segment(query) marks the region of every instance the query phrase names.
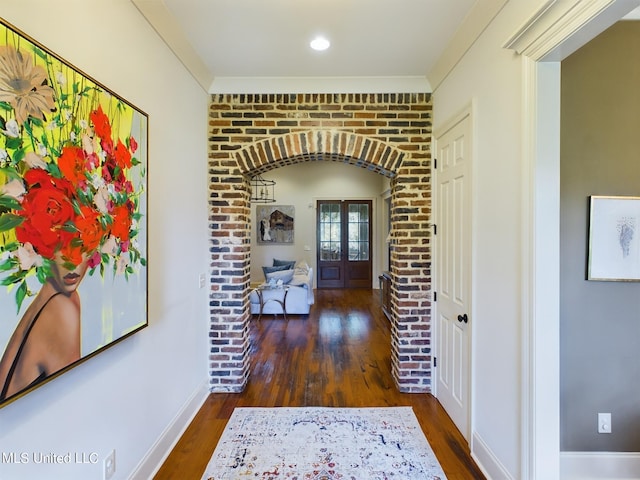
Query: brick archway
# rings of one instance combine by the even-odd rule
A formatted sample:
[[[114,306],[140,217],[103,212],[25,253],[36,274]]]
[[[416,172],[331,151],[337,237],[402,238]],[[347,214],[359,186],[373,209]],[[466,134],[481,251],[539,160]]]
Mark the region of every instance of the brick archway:
[[[402,162],[405,153],[397,148],[379,140],[348,132],[332,130],[314,130],[305,132],[300,132],[264,139],[242,149],[235,155],[239,167],[242,173],[252,175],[258,173],[264,173],[271,169],[308,161],[335,161],[362,167],[390,178],[394,177]]]
[[[341,127],[323,128],[323,121],[310,122],[314,128],[302,128],[305,116],[299,112],[313,108],[340,109],[342,118],[350,118],[343,110],[348,107],[360,112],[368,107],[353,103],[353,95],[275,96],[222,95],[213,97],[210,109],[210,150],[209,154],[211,259],[210,326],[210,388],[212,392],[238,392],[243,390],[249,377],[249,306],[251,209],[249,183],[250,175],[289,165],[311,161],[336,161],[356,165],[391,178],[391,204],[392,246],[391,250],[392,298],[392,371],[399,390],[405,392],[429,392],[431,388],[431,326],[430,322],[431,252],[429,227],[431,202],[430,197],[430,98],[427,94],[398,95],[402,102],[397,106],[388,95],[363,96],[371,103],[368,108],[378,112],[384,108],[386,120],[377,122],[376,135],[369,129],[346,128],[343,121]],[[274,114],[275,118],[295,118],[285,122],[288,128],[268,130],[260,126],[272,123],[262,111],[284,110]],[[391,127],[394,123],[405,125],[408,136]],[[403,113],[409,120],[397,120]],[[304,100],[311,100],[312,108]],[[391,114],[387,110],[401,112]]]

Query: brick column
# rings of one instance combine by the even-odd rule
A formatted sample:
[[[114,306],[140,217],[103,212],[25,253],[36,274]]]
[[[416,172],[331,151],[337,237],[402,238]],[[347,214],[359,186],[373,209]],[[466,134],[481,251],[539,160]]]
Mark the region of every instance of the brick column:
[[[430,159],[426,154],[423,158],[413,158],[404,162],[398,173],[392,186],[391,217],[392,231],[391,254],[392,296],[393,305],[392,326],[392,369],[400,391],[407,392],[419,392],[430,391],[431,383],[431,239],[429,226],[430,218]]]
[[[250,253],[250,210],[248,182],[239,172],[236,162],[223,155],[210,155],[210,204],[211,257],[210,272],[211,282],[210,305],[210,383],[212,391],[239,392],[243,390],[248,378],[249,370],[248,326],[249,314],[246,292],[249,287]]]

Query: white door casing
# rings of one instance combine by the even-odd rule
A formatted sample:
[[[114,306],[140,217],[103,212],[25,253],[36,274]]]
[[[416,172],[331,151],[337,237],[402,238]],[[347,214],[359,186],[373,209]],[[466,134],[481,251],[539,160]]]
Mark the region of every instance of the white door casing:
[[[435,210],[436,214],[435,249],[436,276],[435,283],[436,300],[435,304],[435,355],[437,359],[436,376],[436,396],[465,438],[470,441],[471,381],[471,272],[471,112],[466,111],[453,120],[435,136],[436,149],[435,188]]]

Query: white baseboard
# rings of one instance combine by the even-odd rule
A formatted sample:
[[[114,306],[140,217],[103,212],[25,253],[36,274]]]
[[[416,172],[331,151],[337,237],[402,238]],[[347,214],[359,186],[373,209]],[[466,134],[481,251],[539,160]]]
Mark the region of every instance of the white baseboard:
[[[560,452],[560,476],[561,480],[640,480],[640,452]]]
[[[472,457],[487,479],[488,480],[515,480],[501,463],[489,447],[475,431],[472,435],[471,454]]]
[[[144,480],[153,478],[166,459],[209,395],[209,382],[207,378],[192,394],[174,418],[169,424],[129,477],[130,480]]]

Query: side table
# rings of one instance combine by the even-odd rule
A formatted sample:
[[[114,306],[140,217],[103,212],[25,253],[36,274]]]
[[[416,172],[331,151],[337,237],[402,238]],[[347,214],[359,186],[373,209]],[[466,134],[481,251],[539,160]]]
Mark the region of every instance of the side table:
[[[254,289],[254,290],[258,296],[260,308],[259,310],[258,321],[260,320],[264,310],[264,306],[269,302],[277,302],[282,308],[284,319],[287,320],[286,311],[286,299],[289,288],[289,285],[272,286],[268,284],[262,284]]]

